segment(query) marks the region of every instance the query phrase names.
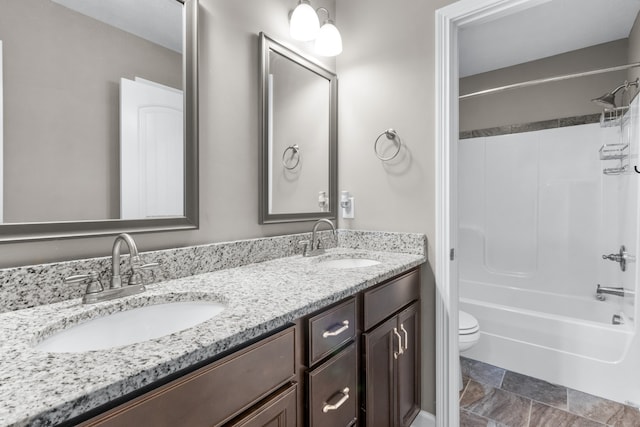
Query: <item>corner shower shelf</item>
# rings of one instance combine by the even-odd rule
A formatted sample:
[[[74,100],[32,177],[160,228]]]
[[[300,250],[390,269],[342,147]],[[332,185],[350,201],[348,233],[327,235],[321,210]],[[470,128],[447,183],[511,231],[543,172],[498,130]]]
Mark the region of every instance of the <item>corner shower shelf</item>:
[[[610,161],[615,160],[619,161],[618,166],[603,168],[603,173],[606,175],[616,175],[621,174],[627,171],[629,167],[629,144],[604,144],[599,151],[600,160],[605,161]]]
[[[625,114],[629,107],[618,107],[611,109],[604,109],[601,115],[600,119],[600,123],[601,127],[610,127],[619,126]]]
[[[629,154],[629,144],[605,144],[599,149],[600,156],[600,160],[620,160],[628,158]]]

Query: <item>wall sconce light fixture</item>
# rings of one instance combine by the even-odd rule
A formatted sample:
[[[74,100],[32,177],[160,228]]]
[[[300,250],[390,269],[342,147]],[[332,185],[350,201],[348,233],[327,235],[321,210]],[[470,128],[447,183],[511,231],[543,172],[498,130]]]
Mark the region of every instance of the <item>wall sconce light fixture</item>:
[[[311,41],[315,39],[320,27],[318,15],[311,5],[309,0],[300,0],[299,3],[293,11],[290,18],[290,36],[296,40],[303,41]]]
[[[310,4],[310,0],[299,0],[299,3],[293,11],[290,18],[290,36],[296,40],[303,41],[311,41],[315,40],[315,50],[319,55],[326,56],[336,56],[342,52],[342,39],[339,31],[330,17],[327,9],[323,7],[314,10]],[[318,14],[322,10],[328,15],[321,28]]]
[[[321,7],[316,11],[319,12],[324,9],[328,17],[320,28],[315,40],[315,49],[318,54],[324,56],[338,56],[342,51],[342,39],[339,31],[332,20],[330,19],[329,12],[326,8]]]

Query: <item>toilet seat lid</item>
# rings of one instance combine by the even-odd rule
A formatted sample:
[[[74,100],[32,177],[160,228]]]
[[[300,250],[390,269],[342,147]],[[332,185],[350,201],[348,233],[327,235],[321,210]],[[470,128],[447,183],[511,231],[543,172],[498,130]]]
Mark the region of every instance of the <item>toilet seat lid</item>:
[[[463,311],[459,311],[459,334],[471,334],[477,332],[479,329],[479,325],[477,319],[468,313]]]

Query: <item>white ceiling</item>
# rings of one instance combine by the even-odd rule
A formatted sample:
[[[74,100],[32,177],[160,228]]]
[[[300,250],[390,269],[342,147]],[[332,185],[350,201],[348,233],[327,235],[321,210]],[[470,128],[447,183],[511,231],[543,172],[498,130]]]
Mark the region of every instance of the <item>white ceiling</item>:
[[[182,4],[175,0],[51,0],[59,4],[112,26],[177,52],[182,52]]]
[[[627,38],[640,8],[640,0],[552,0],[542,4],[511,15],[499,18],[493,21],[463,28],[460,33],[460,76],[464,77],[539,59],[623,38]]]

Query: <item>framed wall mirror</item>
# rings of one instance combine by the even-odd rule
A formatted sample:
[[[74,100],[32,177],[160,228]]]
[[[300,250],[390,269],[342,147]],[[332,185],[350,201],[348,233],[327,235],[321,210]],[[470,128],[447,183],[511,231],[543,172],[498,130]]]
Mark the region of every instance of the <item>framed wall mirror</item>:
[[[2,130],[0,157],[4,172],[0,178],[0,241],[17,241],[198,228],[198,166],[197,38],[198,0],[22,0],[0,4],[0,40],[2,44],[3,78],[0,82]]]
[[[261,106],[262,110],[260,176],[260,223],[270,223],[315,220],[322,218],[336,218],[337,208],[337,75],[313,60],[260,32],[261,54]]]

